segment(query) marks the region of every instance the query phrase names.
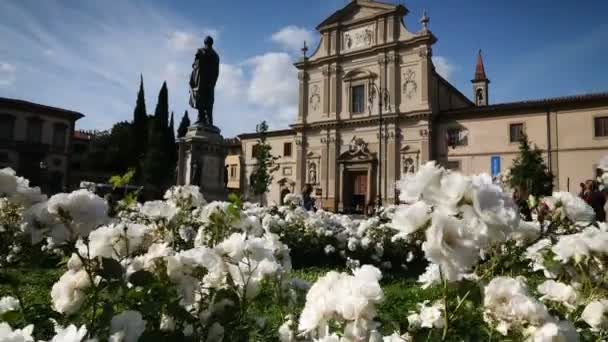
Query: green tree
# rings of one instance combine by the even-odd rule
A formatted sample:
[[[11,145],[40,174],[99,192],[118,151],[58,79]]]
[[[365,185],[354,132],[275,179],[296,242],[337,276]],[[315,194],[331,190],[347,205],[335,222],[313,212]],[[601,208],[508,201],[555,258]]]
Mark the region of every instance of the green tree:
[[[133,124],[125,121],[116,123],[109,132],[95,135],[91,141],[87,152],[83,159],[83,166],[85,170],[92,170],[115,174],[122,174],[131,168],[137,166],[137,160],[131,154],[134,148],[135,141],[132,136]]]
[[[165,184],[167,166],[166,155],[163,150],[165,145],[165,142],[163,138],[163,131],[159,122],[155,119],[149,121],[147,151],[142,163],[142,173],[144,184],[148,186],[154,186],[160,188]]]
[[[179,126],[177,130],[177,137],[180,138],[184,137],[186,135],[188,128],[191,125],[190,120],[188,115],[188,111],[186,110],[180,122]]]
[[[175,113],[171,112],[169,124],[167,131],[167,139],[166,143],[168,152],[169,152],[169,156],[171,163],[172,168],[170,171],[172,175],[175,171],[175,167],[177,162],[178,154],[177,145],[175,139],[174,118],[174,114]]]
[[[549,170],[542,156],[541,152],[537,147],[531,148],[528,138],[525,134],[520,142],[519,153],[510,169],[510,173],[508,181],[511,188],[519,188],[534,196],[540,196],[551,195],[553,190],[553,174]]]
[[[147,138],[147,131],[148,129],[147,124],[148,118],[146,108],[143,83],[143,76],[140,75],[140,85],[133,117],[133,128],[132,137],[134,141],[134,147],[132,151],[131,159],[138,161],[145,153]]]
[[[274,156],[271,153],[271,146],[266,142],[267,137],[268,127],[266,121],[262,121],[256,128],[256,131],[259,135],[258,143],[254,148],[253,155],[256,160],[256,164],[253,171],[250,176],[249,183],[252,195],[260,196],[267,192],[273,178],[273,174],[277,169],[279,165],[275,165],[275,160],[279,158]]]
[[[169,112],[168,97],[168,91],[166,81],[162,85],[158,96],[158,100],[155,111],[154,118],[158,121],[160,125],[159,127],[164,130],[168,127]]]

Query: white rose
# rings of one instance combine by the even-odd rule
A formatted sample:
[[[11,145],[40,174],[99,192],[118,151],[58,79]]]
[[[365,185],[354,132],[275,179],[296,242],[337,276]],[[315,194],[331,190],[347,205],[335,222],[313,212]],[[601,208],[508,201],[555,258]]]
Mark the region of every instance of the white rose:
[[[137,342],[139,338],[145,330],[146,326],[146,321],[142,319],[142,315],[138,312],[129,310],[121,313],[113,317],[111,321],[110,328],[110,334],[120,333],[124,334],[124,342]]]
[[[581,319],[584,321],[595,330],[599,330],[608,326],[608,319],[607,315],[608,311],[608,300],[598,300],[590,303],[585,307],[581,315]]]

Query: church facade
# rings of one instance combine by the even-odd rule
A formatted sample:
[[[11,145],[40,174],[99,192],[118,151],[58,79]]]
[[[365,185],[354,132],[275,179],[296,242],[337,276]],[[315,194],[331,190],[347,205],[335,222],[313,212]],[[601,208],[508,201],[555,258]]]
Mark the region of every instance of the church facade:
[[[595,176],[597,161],[608,152],[608,93],[594,94],[500,104],[489,104],[489,81],[479,52],[472,85],[472,101],[436,72],[432,59],[432,46],[437,40],[428,27],[429,18],[423,15],[420,29],[415,32],[407,29],[402,18],[409,12],[404,6],[383,3],[370,0],[354,0],[316,26],[321,38],[318,48],[309,56],[303,48],[303,56],[294,66],[298,69],[299,93],[297,119],[289,129],[269,132],[267,138],[279,165],[267,199],[279,203],[287,193],[301,192],[304,187],[311,185],[319,207],[340,212],[364,212],[377,201],[387,204],[398,202],[398,193],[395,184],[406,173],[415,172],[425,161],[434,160],[448,168],[471,174],[484,172],[495,175],[506,171],[516,154],[519,140],[524,132],[543,152],[550,168],[555,175],[556,188],[577,192],[579,183]],[[254,133],[240,135],[241,190],[246,192],[248,176],[256,165],[252,154],[260,136]]]

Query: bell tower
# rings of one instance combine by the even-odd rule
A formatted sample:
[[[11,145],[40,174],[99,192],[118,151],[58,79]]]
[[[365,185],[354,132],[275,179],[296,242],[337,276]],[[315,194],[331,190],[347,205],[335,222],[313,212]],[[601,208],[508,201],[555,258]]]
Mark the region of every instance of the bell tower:
[[[472,81],[474,101],[477,106],[487,106],[489,102],[488,99],[489,86],[490,80],[486,76],[485,70],[482,57],[481,48],[478,52],[477,65],[476,63],[475,76]]]

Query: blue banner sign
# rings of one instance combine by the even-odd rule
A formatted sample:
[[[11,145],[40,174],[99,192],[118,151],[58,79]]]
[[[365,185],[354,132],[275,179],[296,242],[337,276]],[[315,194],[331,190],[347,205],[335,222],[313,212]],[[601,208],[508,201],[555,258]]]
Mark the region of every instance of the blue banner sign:
[[[491,176],[494,177],[498,176],[500,174],[501,166],[501,160],[500,156],[491,156]]]

